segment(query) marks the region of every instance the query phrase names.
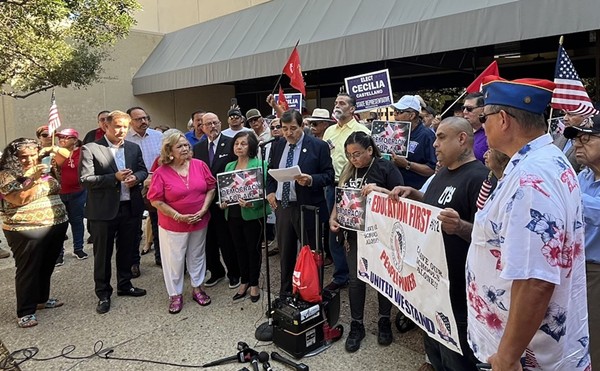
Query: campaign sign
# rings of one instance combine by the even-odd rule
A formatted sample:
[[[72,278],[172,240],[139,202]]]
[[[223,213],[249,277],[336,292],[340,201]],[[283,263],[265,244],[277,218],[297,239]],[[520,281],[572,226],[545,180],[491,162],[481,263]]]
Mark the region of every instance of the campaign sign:
[[[219,203],[225,202],[229,205],[233,205],[238,204],[240,199],[247,201],[261,200],[263,197],[263,182],[262,169],[258,168],[251,168],[221,173],[217,174],[217,182],[219,199]]]
[[[381,107],[387,107],[393,104],[392,92],[388,69],[387,69],[360,75],[346,78],[345,79],[345,86],[346,92],[356,98],[356,112],[360,112],[367,111]]]
[[[375,144],[382,154],[394,154],[405,157],[408,155],[408,143],[410,143],[410,122],[400,121],[382,121],[376,120],[372,122],[371,135]]]
[[[366,199],[361,194],[361,190],[353,188],[344,188],[336,187],[335,191],[336,193],[336,202],[337,220],[341,227],[351,230],[360,231],[364,231],[365,225],[365,205]]]
[[[293,109],[302,112],[301,107],[302,109],[302,94],[300,93],[286,93],[284,95],[288,104],[289,109]],[[280,102],[279,101],[279,95],[275,93],[274,98],[276,103]],[[275,110],[273,109],[271,114],[275,114]]]
[[[367,197],[366,205],[365,232],[358,234],[357,276],[385,296],[432,338],[453,351],[462,354],[457,327],[450,300],[448,270],[440,222],[437,218],[441,209],[404,198],[394,201],[381,192],[371,192]]]

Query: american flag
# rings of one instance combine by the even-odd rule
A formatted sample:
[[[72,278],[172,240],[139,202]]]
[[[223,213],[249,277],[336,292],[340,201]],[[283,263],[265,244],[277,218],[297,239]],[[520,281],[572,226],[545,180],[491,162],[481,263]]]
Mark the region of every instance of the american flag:
[[[61,126],[61,122],[59,117],[57,105],[56,104],[54,92],[52,94],[50,111],[49,112],[48,129],[48,133],[51,135],[57,128]]]
[[[568,55],[562,46],[563,45],[559,45],[558,56],[555,69],[555,76],[554,81],[556,85],[551,101],[551,106],[555,109],[561,109],[570,113],[587,116],[599,114],[594,107]]]

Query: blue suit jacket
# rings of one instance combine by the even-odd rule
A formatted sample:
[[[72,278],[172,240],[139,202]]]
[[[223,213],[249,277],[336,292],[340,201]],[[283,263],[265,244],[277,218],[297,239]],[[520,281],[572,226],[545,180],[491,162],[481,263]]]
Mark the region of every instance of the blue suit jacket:
[[[326,222],[329,218],[327,205],[325,199],[324,186],[333,185],[334,179],[334,172],[329,147],[327,143],[319,139],[306,135],[304,135],[303,141],[298,163],[302,173],[311,175],[313,180],[311,186],[302,186],[296,182],[294,184],[297,200],[300,205],[306,205],[319,206],[321,221]],[[273,142],[270,154],[269,165],[270,169],[278,169],[285,146],[289,143],[285,140],[281,140]],[[267,179],[267,194],[275,193],[277,189],[277,181],[269,175]]]

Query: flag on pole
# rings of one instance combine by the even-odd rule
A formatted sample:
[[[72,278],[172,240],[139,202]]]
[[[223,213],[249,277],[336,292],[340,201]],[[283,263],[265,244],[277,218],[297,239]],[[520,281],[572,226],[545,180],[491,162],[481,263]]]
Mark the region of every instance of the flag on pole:
[[[556,87],[552,94],[551,105],[553,109],[561,109],[570,113],[588,116],[599,114],[594,107],[568,55],[562,46],[563,45],[559,45],[557,62],[556,63],[554,80]]]
[[[480,92],[481,90],[482,81],[484,77],[490,75],[494,75],[499,76],[499,71],[497,62],[493,61],[486,69],[482,71],[482,72],[466,89],[467,93],[471,93]]]
[[[54,131],[55,132],[57,128],[61,126],[60,117],[59,119],[58,109],[56,104],[54,92],[52,94],[51,101],[51,105],[49,113],[48,127],[48,131],[49,135],[52,135]]]
[[[280,84],[279,86],[278,103],[286,112],[289,108],[289,106],[282,88]]]
[[[302,73],[300,62],[300,58],[296,46],[292,52],[286,64],[283,69],[283,73],[287,75],[290,79],[290,85],[294,88],[301,92],[303,96],[306,96],[305,83],[303,78]]]

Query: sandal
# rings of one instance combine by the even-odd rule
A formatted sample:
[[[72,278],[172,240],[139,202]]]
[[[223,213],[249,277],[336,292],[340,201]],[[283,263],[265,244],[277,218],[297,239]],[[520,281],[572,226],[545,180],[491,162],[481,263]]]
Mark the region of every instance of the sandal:
[[[149,253],[152,248],[152,244],[148,245],[147,245],[142,249],[141,254],[141,255],[145,255]]]
[[[175,295],[170,297],[169,313],[173,314],[177,314],[178,313],[182,310],[183,304],[183,300],[182,295]]]
[[[35,314],[30,314],[19,318],[18,322],[18,326],[21,328],[27,328],[32,327],[38,325],[38,322]]]
[[[61,301],[55,298],[50,298],[46,303],[42,303],[37,305],[36,308],[37,310],[48,309],[52,309],[60,307],[64,305],[64,302]]]
[[[402,313],[403,312],[398,312],[398,313],[395,320],[395,325],[397,329],[400,333],[405,333],[415,328],[416,324]]]
[[[198,304],[202,306],[206,306],[210,304],[211,300],[209,296],[202,290],[198,291],[199,292],[193,291],[192,294],[193,300],[197,302]]]

